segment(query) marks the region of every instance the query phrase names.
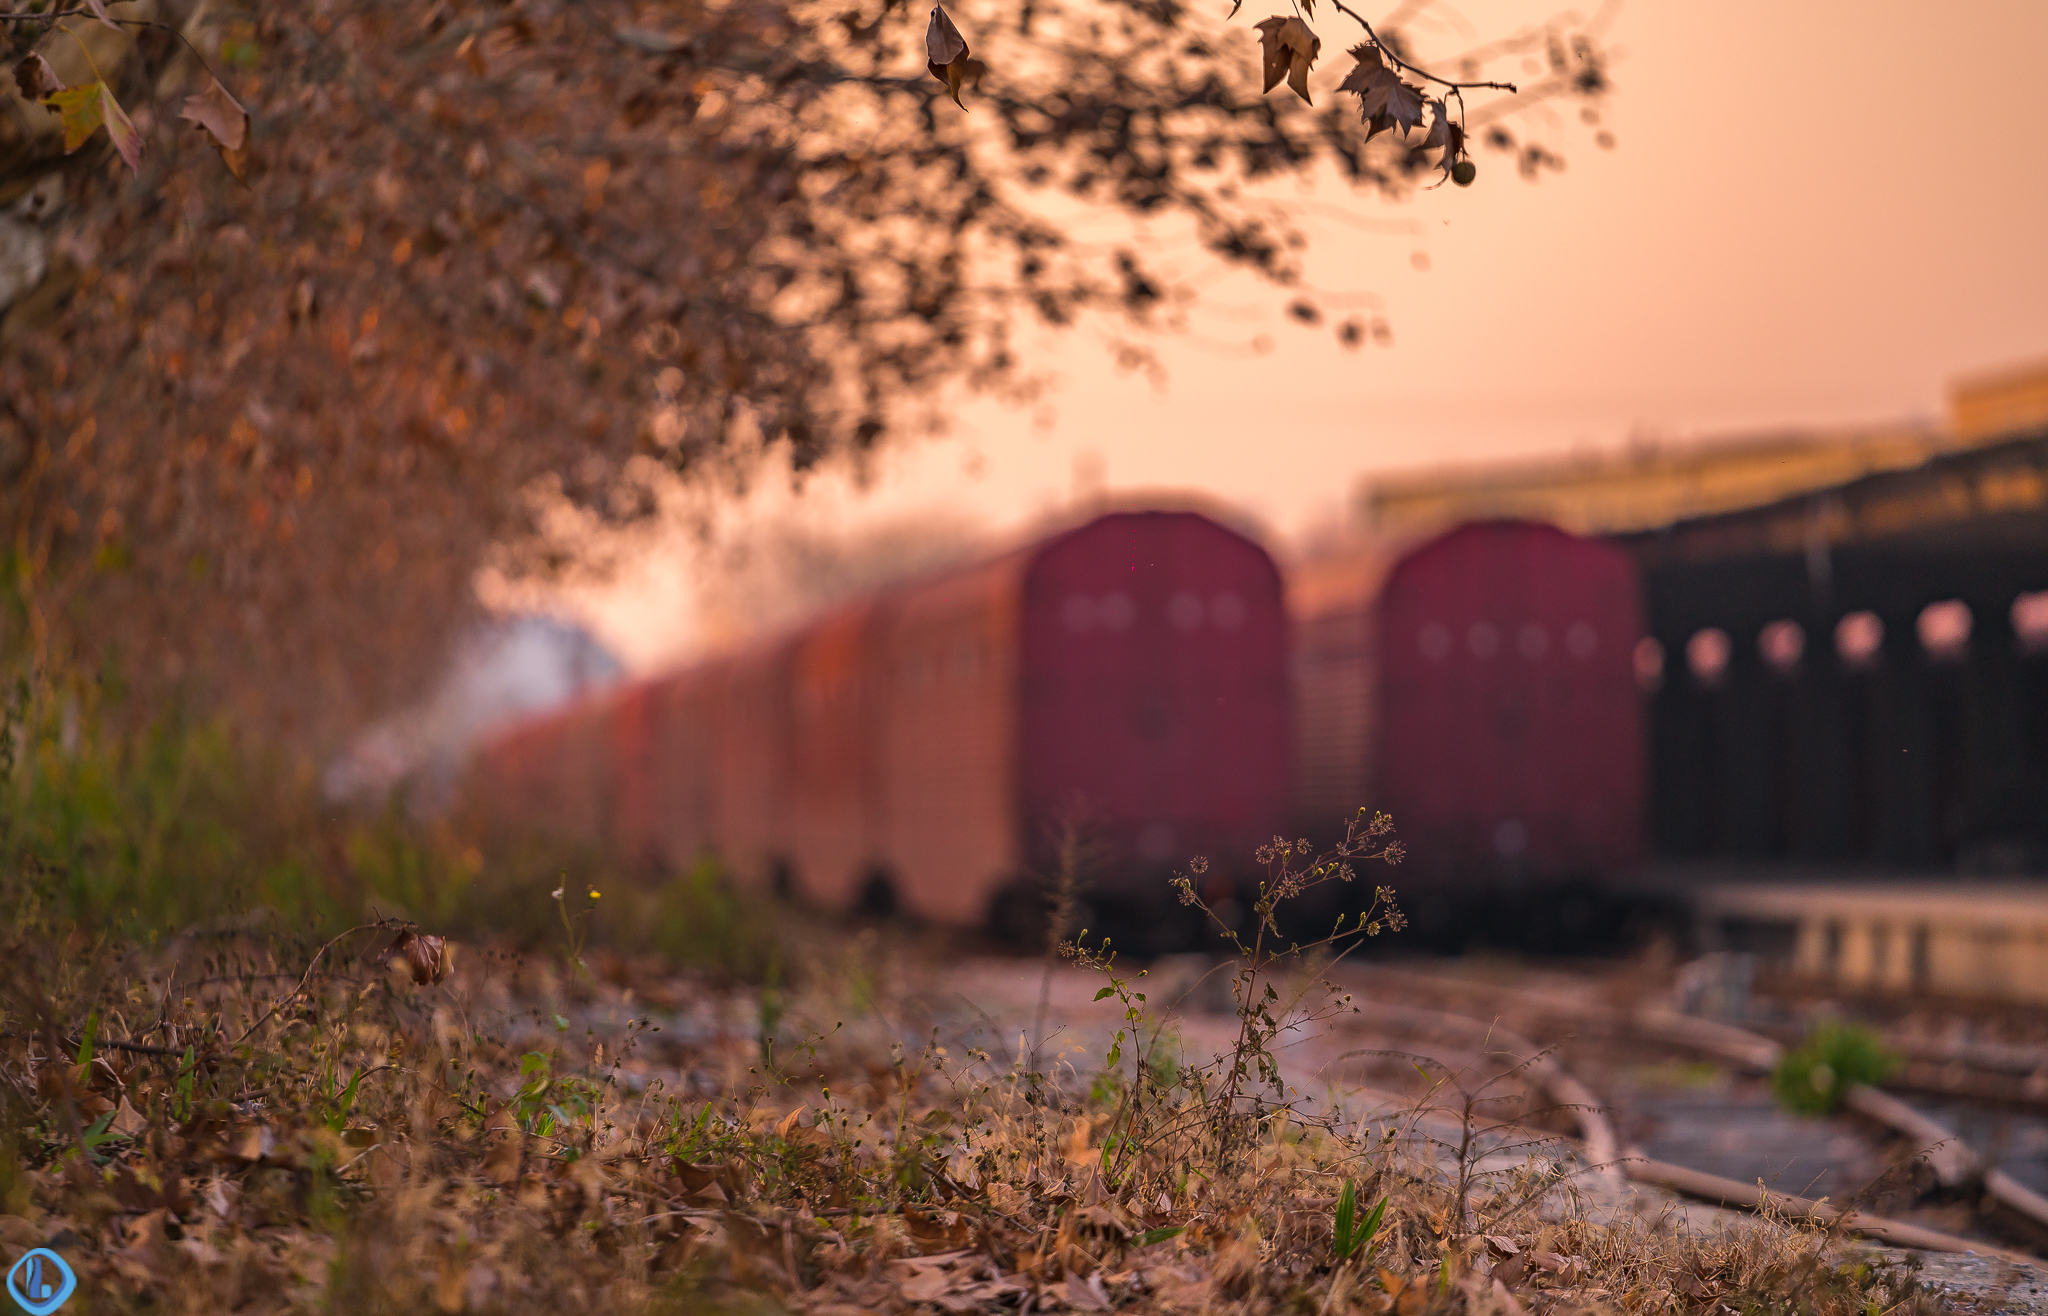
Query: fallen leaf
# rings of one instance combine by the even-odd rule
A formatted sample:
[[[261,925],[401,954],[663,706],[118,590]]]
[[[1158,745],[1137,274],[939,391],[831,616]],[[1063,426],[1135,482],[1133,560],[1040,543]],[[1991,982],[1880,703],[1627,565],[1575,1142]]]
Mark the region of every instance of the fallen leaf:
[[[1304,102],[1312,104],[1307,84],[1307,76],[1320,52],[1320,40],[1300,17],[1272,16],[1255,25],[1261,35],[1264,80],[1263,91],[1270,92],[1284,77],[1290,87]]]
[[[981,61],[970,61],[968,44],[942,6],[935,5],[931,11],[927,32],[928,69],[935,78],[946,84],[953,100],[964,110],[959,91],[966,78],[972,73],[978,86],[980,74],[986,70]]]
[[[918,1272],[900,1286],[904,1298],[912,1302],[926,1302],[935,1300],[955,1287],[956,1278],[951,1272],[943,1268],[928,1268]]]
[[[114,1116],[109,1125],[110,1131],[132,1138],[148,1129],[147,1120],[135,1110],[124,1095],[120,1100]]]
[[[38,53],[31,53],[14,65],[13,74],[19,94],[26,99],[41,101],[64,89],[65,85],[55,72],[53,67],[44,56]]]
[[[250,115],[217,79],[210,78],[204,91],[186,98],[179,117],[200,127],[207,135],[236,179],[242,179],[246,160]]]
[[[235,1136],[231,1146],[227,1148],[226,1154],[230,1159],[251,1163],[259,1162],[274,1151],[277,1145],[277,1139],[269,1126],[259,1123],[252,1123],[242,1128]]]
[[[1089,1276],[1085,1281],[1078,1275],[1069,1275],[1063,1298],[1067,1305],[1080,1310],[1109,1311],[1112,1307],[1099,1272]]]

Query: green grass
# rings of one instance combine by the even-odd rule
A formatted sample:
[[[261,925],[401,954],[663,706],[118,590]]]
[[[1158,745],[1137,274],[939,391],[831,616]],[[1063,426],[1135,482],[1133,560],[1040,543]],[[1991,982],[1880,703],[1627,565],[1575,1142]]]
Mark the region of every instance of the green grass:
[[[702,856],[677,873],[628,869],[600,851],[541,837],[489,835],[444,818],[421,818],[395,800],[383,810],[338,809],[319,800],[310,773],[238,738],[225,723],[166,715],[139,721],[133,728],[85,682],[35,682],[17,675],[0,710],[0,898],[24,917],[65,929],[65,935],[141,942],[194,928],[266,927],[320,939],[368,918],[398,916],[437,934],[501,940],[523,948],[556,942],[563,933],[548,895],[557,887],[603,891],[579,931],[593,952],[660,954],[676,965],[743,980],[759,980],[781,957],[773,919],[763,904],[737,896],[714,857]]]
[[[1897,1069],[1899,1058],[1886,1051],[1873,1033],[1857,1025],[1828,1021],[1817,1026],[1798,1047],[1785,1053],[1772,1074],[1773,1092],[1781,1104],[1796,1113],[1825,1116],[1837,1110],[1849,1085],[1855,1084],[1876,1085]]]

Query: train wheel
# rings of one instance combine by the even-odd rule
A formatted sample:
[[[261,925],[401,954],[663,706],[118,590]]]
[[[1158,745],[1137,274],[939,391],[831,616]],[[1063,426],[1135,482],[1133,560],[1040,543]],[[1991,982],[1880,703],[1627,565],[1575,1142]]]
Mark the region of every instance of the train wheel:
[[[896,916],[901,908],[895,883],[886,871],[876,870],[870,872],[861,885],[855,904],[855,912],[863,916],[875,918],[890,918]]]
[[[1000,887],[991,900],[988,921],[990,934],[998,941],[1020,949],[1035,950],[1043,948],[1047,938],[1051,904],[1049,894],[1041,883],[1020,877]]]

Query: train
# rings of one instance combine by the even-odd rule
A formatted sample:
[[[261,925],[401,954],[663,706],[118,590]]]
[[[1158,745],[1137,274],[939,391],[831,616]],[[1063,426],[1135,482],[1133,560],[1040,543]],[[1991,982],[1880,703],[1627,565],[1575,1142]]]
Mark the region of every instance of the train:
[[[1046,887],[1077,852],[1086,856],[1086,899],[1098,922],[1163,949],[1195,932],[1165,879],[1201,855],[1209,902],[1246,904],[1260,873],[1253,854],[1278,836],[1327,843],[1360,808],[1389,812],[1409,855],[1399,883],[1407,906],[1592,880],[1641,861],[1644,740],[1633,653],[1643,631],[1632,561],[1612,545],[1523,520],[1472,523],[1414,543],[1381,542],[1283,570],[1255,537],[1210,511],[1156,506],[1107,511],[980,562],[880,590],[743,650],[626,684],[511,727],[479,747],[468,788],[499,826],[554,832],[669,870],[713,854],[733,880],[828,909],[899,915],[1016,938],[1042,925]]]

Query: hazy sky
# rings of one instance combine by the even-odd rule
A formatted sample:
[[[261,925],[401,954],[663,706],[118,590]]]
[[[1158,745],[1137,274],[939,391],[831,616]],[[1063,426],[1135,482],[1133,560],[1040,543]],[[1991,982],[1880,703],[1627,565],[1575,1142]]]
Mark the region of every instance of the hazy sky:
[[[1566,150],[1568,170],[1525,184],[1501,158],[1482,153],[1477,184],[1426,192],[1398,207],[1326,187],[1316,196],[1373,217],[1412,220],[1413,234],[1367,233],[1333,220],[1315,221],[1317,285],[1377,293],[1395,345],[1353,353],[1276,315],[1206,321],[1209,336],[1275,340],[1265,357],[1164,340],[1165,389],[1112,371],[1096,335],[1075,336],[1053,349],[1052,424],[989,405],[964,408],[955,437],[888,455],[870,492],[854,494],[837,478],[814,484],[797,514],[844,524],[941,507],[1005,528],[1068,499],[1079,460],[1098,463],[1111,490],[1162,486],[1199,489],[1242,503],[1282,535],[1337,515],[1361,477],[1373,471],[1615,445],[1638,433],[1673,439],[1733,430],[1936,416],[1950,377],[2048,354],[2048,2],[1909,4],[1880,0],[1634,0],[1610,28],[1616,88],[1604,121],[1619,143],[1605,152],[1574,122],[1546,135]],[[599,620],[635,658],[687,642],[675,621],[653,622],[645,604],[674,564],[599,601]],[[1445,8],[1467,32],[1416,30],[1424,54],[1446,54],[1552,12],[1533,0],[1486,0]]]

